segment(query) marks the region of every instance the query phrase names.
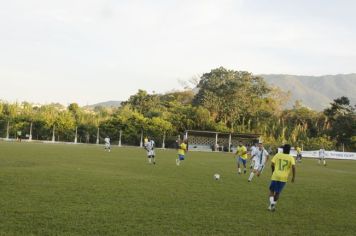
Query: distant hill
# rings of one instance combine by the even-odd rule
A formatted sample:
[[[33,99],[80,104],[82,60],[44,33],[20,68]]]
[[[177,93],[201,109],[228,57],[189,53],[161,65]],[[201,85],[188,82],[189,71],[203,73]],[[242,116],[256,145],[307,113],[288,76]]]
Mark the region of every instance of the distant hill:
[[[261,75],[268,83],[279,87],[284,90],[291,91],[291,97],[289,103],[288,101],[287,107],[291,107],[296,100],[301,100],[304,105],[316,110],[322,110],[329,106],[333,99],[343,96],[347,96],[350,100],[352,105],[356,104],[356,73],[351,74],[340,74],[336,75],[314,76],[298,76],[294,75],[272,74],[265,74]]]
[[[100,107],[112,108],[116,108],[121,106],[122,101],[105,101],[107,102],[103,102],[95,104],[85,106],[85,108],[94,109],[95,107],[99,107],[102,106]]]

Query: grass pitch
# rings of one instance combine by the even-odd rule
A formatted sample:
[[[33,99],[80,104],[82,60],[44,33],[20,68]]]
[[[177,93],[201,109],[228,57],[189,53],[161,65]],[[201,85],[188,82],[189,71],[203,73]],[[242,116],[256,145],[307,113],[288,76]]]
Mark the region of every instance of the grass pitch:
[[[87,145],[71,145],[23,143],[10,143],[0,142],[0,235],[236,235],[356,235],[356,161],[344,161],[328,160],[328,167],[318,166],[317,160],[303,159],[303,163],[297,165],[296,184],[288,183],[283,191],[275,213],[267,212],[268,200],[268,189],[271,171],[267,168],[260,178],[254,178],[252,183],[247,182],[248,175],[237,175],[233,155],[224,153],[206,153],[190,152],[180,167],[175,166],[176,151],[156,150],[157,158],[157,166],[147,164],[145,150],[136,148],[120,148],[114,147],[111,153],[104,152],[103,146]],[[222,176],[218,182],[213,179],[213,173],[218,173]]]

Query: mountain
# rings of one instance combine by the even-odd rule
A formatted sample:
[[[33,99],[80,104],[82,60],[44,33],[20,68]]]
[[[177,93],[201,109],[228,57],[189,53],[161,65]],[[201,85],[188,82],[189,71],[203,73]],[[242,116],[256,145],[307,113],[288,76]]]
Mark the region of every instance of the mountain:
[[[261,75],[266,81],[268,83],[278,87],[285,91],[291,91],[291,97],[289,103],[288,101],[287,107],[292,107],[292,106],[296,100],[300,100],[306,106],[319,111],[323,110],[330,105],[333,99],[343,96],[345,96],[349,98],[352,105],[356,104],[356,73],[351,74],[326,75],[322,76],[303,76],[279,74],[265,74]]]
[[[85,108],[93,109],[93,108],[97,107],[101,107],[112,108],[112,107],[116,108],[121,106],[122,101],[105,101],[107,102],[102,102],[95,104],[85,106]]]

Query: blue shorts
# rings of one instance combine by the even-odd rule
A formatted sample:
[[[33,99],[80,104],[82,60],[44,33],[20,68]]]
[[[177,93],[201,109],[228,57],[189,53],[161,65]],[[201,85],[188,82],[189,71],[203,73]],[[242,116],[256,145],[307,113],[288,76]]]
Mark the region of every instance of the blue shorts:
[[[179,161],[180,160],[184,160],[185,156],[180,154],[178,154]]]
[[[241,157],[239,157],[238,160],[238,162],[242,162],[245,166],[246,164],[246,159],[244,159]]]
[[[272,180],[269,188],[271,192],[281,193],[286,183],[287,182],[275,181]]]

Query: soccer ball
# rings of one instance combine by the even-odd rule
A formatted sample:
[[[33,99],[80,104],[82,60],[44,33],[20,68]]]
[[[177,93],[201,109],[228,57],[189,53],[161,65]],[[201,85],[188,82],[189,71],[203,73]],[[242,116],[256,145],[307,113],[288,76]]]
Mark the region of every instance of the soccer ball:
[[[220,178],[220,174],[214,174],[214,178],[215,180],[219,180]]]

